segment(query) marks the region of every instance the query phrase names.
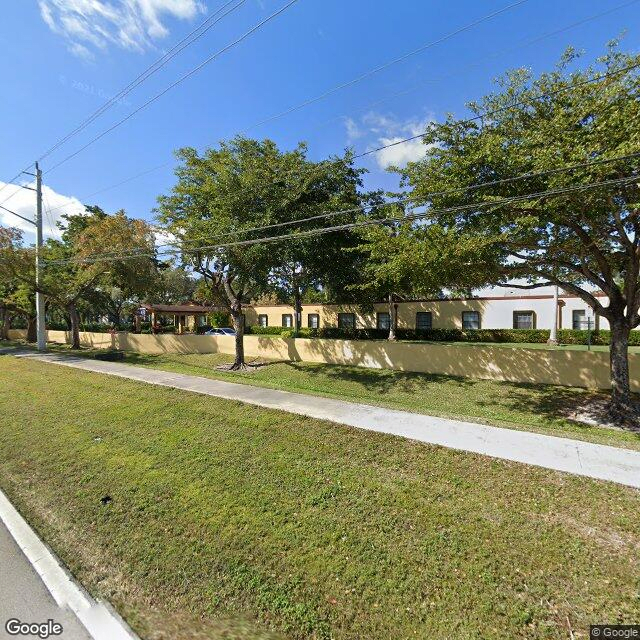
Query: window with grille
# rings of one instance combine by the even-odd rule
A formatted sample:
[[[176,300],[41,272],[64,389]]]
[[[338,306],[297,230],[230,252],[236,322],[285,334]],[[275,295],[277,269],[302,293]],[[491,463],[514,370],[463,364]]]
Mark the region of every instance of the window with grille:
[[[432,312],[416,312],[416,330],[430,330],[432,327]]]
[[[535,316],[533,311],[514,311],[513,316],[513,329],[535,329]]]
[[[463,311],[462,314],[462,326],[463,330],[473,330],[480,329],[480,313],[477,311]]]
[[[390,314],[387,312],[381,312],[377,314],[377,321],[376,323],[377,329],[384,330],[390,330]]]
[[[579,310],[572,310],[572,328],[575,330],[587,329],[587,323],[586,310],[583,309]]]
[[[283,314],[282,317],[282,327],[289,328],[293,327],[293,315],[291,314]]]
[[[308,327],[311,328],[319,328],[319,314],[308,314]]]
[[[351,313],[338,313],[338,327],[345,329],[355,329],[355,314]]]
[[[268,327],[268,315],[264,314],[259,314],[258,317],[258,326],[263,327]]]

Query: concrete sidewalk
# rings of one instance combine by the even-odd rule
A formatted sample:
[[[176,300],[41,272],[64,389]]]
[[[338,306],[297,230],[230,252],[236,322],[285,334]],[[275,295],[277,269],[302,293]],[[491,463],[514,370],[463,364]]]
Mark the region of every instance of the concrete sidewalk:
[[[442,418],[338,400],[264,388],[139,367],[131,365],[57,354],[42,354],[31,351],[11,351],[12,355],[173,388],[224,398],[352,426],[357,428],[400,436],[418,441],[594,478],[640,488],[640,452],[575,440]]]

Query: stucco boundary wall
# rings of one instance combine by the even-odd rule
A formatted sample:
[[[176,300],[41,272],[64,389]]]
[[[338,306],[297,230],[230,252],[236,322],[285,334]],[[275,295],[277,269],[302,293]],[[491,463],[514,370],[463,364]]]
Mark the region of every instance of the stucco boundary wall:
[[[367,368],[386,369],[525,383],[553,384],[591,388],[609,388],[609,354],[605,351],[560,350],[467,344],[453,345],[449,344],[321,339],[287,339],[275,336],[247,335],[245,339],[245,353],[248,358],[259,358],[357,366]],[[176,335],[170,334],[156,335],[121,332],[114,334],[81,332],[81,345],[96,348],[114,348],[147,354],[194,353],[234,353],[234,338],[229,336]],[[632,389],[640,393],[640,354],[629,354]],[[69,334],[63,331],[48,331],[48,341],[60,343],[69,342]],[[11,338],[24,338],[25,330],[14,330],[9,333]]]

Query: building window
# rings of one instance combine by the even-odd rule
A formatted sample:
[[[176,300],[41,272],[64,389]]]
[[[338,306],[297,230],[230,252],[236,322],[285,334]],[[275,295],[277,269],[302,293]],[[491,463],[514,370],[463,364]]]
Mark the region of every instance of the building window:
[[[319,328],[319,314],[308,314],[308,327],[316,329]]]
[[[378,312],[376,322],[377,329],[382,330],[388,331],[390,328],[390,314],[387,312]]]
[[[480,329],[480,313],[477,311],[462,311],[462,326],[463,330],[475,330]]]
[[[282,317],[282,327],[290,328],[293,327],[293,315],[291,314],[283,314]]]
[[[345,329],[355,329],[355,314],[351,313],[338,313],[338,327]]]
[[[259,314],[258,317],[258,326],[263,327],[268,327],[268,315],[264,314]]]
[[[432,330],[432,312],[416,312],[416,330]]]
[[[513,311],[513,329],[524,329],[528,330],[535,329],[535,313],[532,311]]]
[[[583,310],[572,310],[572,328],[575,330],[587,329],[587,323],[586,310],[582,309]]]

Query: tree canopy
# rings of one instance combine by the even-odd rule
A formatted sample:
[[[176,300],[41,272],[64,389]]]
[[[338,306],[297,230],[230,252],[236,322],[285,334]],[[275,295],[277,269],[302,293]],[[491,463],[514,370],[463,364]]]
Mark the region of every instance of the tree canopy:
[[[496,247],[492,269],[498,268],[501,282],[534,288],[554,283],[584,300],[598,314],[608,319],[612,330],[611,354],[613,414],[628,415],[633,409],[630,396],[627,349],[629,331],[640,324],[640,218],[639,159],[640,141],[640,56],[623,55],[613,44],[604,56],[583,70],[571,71],[576,54],[569,50],[554,71],[534,77],[526,70],[513,71],[500,80],[497,91],[468,106],[475,116],[461,120],[451,116],[441,123],[432,123],[422,141],[429,148],[425,159],[408,165],[401,175],[418,200],[430,206],[429,221]],[[568,192],[528,197],[548,191],[563,191]],[[599,291],[607,295],[608,304],[595,293]],[[571,171],[558,170],[574,165],[582,165]]]
[[[280,151],[275,143],[269,140],[259,141],[238,137],[205,152],[202,156],[189,147],[177,153],[180,164],[176,170],[177,182],[170,195],[160,197],[158,211],[160,221],[181,240],[185,259],[209,283],[214,301],[228,306],[237,334],[235,367],[244,367],[242,303],[278,288],[295,299],[325,278],[336,288],[345,276],[344,262],[352,259],[341,249],[348,240],[333,234],[331,241],[272,243],[251,243],[252,239],[267,235],[253,230],[267,226],[271,236],[278,229],[287,234],[310,228],[309,223],[289,224],[293,221],[326,211],[337,211],[359,205],[362,198],[359,193],[361,171],[354,169],[349,156],[314,163],[306,159],[306,147],[302,144],[291,151]],[[336,216],[340,220],[354,220],[357,211]],[[335,268],[332,274],[327,267],[331,260]]]

